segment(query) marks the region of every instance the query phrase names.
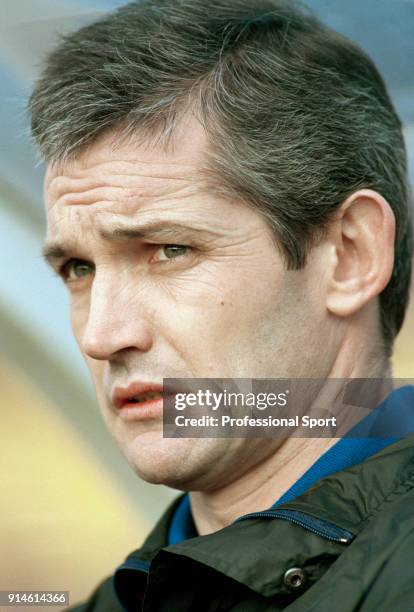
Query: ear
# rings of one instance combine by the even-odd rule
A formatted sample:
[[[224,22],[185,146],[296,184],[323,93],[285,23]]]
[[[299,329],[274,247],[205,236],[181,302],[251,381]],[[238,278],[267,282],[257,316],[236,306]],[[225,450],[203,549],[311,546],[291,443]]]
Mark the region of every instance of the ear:
[[[386,200],[377,192],[369,189],[363,189],[352,194],[341,206],[329,231],[330,251],[332,256],[327,291],[327,308],[332,314],[342,317],[351,316],[382,292],[391,278],[394,260],[395,219],[392,209]]]

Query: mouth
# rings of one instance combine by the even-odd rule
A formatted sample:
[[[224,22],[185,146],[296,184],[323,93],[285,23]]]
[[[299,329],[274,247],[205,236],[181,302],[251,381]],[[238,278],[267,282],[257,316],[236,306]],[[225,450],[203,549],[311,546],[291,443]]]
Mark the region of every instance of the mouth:
[[[112,397],[112,403],[115,408],[118,415],[124,420],[148,420],[161,418],[163,413],[163,384],[136,381],[125,387],[118,387],[113,390]]]
[[[142,404],[146,404],[155,400],[163,399],[163,393],[161,392],[150,391],[130,397],[124,399],[121,406],[118,406],[122,409],[126,406],[134,406]]]

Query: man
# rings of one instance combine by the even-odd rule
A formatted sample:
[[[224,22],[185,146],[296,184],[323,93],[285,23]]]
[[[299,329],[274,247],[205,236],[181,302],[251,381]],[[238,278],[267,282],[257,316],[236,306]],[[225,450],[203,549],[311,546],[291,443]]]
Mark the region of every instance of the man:
[[[393,611],[414,609],[413,551],[414,449],[409,427],[381,438],[354,439],[316,438],[162,438],[162,384],[164,378],[209,378],[384,379],[389,377],[393,341],[402,324],[408,299],[412,247],[404,146],[399,122],[376,68],[361,50],[288,1],[213,0],[207,4],[198,0],[145,0],[133,3],[66,38],[50,56],[30,101],[33,134],[48,165],[45,187],[49,230],[44,254],[69,288],[73,331],[90,368],[104,421],[134,470],[141,478],[186,492],[168,510],[141,549],[134,551],[79,609],[87,611],[122,610],[183,611],[241,610]],[[413,387],[392,392],[385,405],[393,423],[414,406]]]

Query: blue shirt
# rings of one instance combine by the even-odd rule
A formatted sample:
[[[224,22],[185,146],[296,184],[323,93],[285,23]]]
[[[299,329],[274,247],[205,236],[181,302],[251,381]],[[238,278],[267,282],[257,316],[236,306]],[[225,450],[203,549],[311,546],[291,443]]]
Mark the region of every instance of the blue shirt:
[[[350,430],[346,436],[342,438],[323,454],[273,505],[273,509],[284,503],[288,502],[301,495],[320,479],[336,472],[344,470],[364,461],[387,446],[396,442],[409,433],[414,432],[414,386],[404,386],[391,392],[389,396],[367,417]],[[192,516],[189,497],[188,493],[177,508],[171,522],[168,537],[168,545],[175,544],[198,535]]]

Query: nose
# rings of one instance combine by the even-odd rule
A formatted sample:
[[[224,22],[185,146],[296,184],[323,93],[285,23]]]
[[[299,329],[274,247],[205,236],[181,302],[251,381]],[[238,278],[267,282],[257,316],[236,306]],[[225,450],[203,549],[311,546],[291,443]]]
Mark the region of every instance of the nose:
[[[88,317],[80,342],[83,353],[89,357],[98,360],[111,360],[122,351],[134,349],[143,352],[149,351],[153,343],[153,336],[148,319],[145,315],[145,307],[142,299],[140,300],[138,291],[132,296],[126,293],[125,287],[119,287],[101,281],[96,277],[93,283],[90,298]]]

